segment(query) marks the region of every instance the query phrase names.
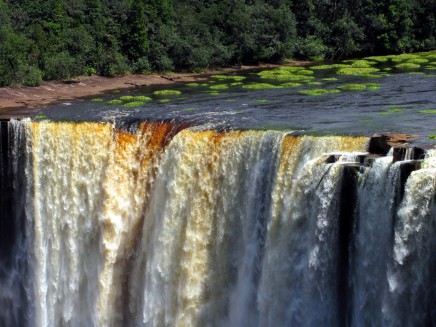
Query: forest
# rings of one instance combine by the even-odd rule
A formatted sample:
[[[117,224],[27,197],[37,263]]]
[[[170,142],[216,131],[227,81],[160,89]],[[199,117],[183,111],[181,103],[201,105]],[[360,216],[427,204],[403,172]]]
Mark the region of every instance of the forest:
[[[412,52],[436,48],[436,0],[279,0],[32,0],[0,0],[0,86],[37,86],[44,80],[67,80],[76,76],[98,74],[104,76],[113,76],[130,73],[143,73],[155,71],[189,71],[200,72],[205,68],[264,63],[278,63],[289,58],[328,61],[361,56]]]

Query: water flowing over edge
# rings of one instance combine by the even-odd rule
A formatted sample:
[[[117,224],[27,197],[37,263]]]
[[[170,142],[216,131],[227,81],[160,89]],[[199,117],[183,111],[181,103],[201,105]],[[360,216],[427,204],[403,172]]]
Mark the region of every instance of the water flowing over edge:
[[[110,124],[33,122],[25,121],[1,122],[0,174],[1,180],[2,227],[0,273],[0,324],[6,326],[305,326],[427,325],[436,323],[436,286],[431,277],[436,268],[435,208],[436,154],[429,150],[424,161],[409,160],[393,162],[392,156],[373,158],[365,154],[368,139],[361,137],[324,137],[294,136],[272,131],[239,131],[219,132],[169,123],[140,123],[120,131]]]

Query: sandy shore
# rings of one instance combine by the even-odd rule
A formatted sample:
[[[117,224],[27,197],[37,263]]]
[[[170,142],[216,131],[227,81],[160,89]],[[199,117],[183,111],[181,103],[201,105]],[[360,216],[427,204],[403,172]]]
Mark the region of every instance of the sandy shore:
[[[244,71],[260,68],[270,68],[277,67],[277,65],[261,65],[259,66],[246,66],[216,70],[210,70],[201,74],[191,73],[158,74],[148,75],[131,75],[109,78],[99,76],[79,77],[69,82],[61,82],[57,81],[43,82],[39,87],[8,87],[0,88],[0,119],[7,119],[13,116],[25,116],[31,113],[33,108],[36,108],[42,105],[57,103],[72,100],[77,98],[102,94],[108,91],[118,89],[127,89],[137,87],[142,87],[152,85],[166,85],[176,83],[185,82],[200,81],[206,79],[207,75],[214,74]],[[305,62],[293,61],[285,63],[288,65],[308,65],[312,62]]]

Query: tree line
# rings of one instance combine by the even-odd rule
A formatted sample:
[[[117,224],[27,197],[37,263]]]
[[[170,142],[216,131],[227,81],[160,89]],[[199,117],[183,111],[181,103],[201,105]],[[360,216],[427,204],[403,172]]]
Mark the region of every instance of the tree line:
[[[0,0],[0,86],[13,85],[37,85],[43,80],[64,80],[78,75],[97,74],[105,76],[152,71],[200,71],[205,68],[266,62],[280,62],[287,58],[322,60],[336,60],[354,56],[418,51],[436,48],[436,0],[424,0],[258,0]]]

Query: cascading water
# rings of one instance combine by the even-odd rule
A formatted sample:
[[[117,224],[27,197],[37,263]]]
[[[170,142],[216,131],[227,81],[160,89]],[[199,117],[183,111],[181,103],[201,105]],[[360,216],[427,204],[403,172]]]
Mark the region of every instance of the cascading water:
[[[0,162],[1,202],[0,236],[0,326],[329,326],[422,326],[436,324],[436,285],[432,278],[436,269],[436,211],[434,205],[436,189],[436,154],[430,150],[420,169],[412,172],[420,163],[408,160],[393,163],[391,156],[367,160],[361,165],[368,138],[294,136],[272,131],[241,131],[219,132],[164,123],[140,123],[122,131],[109,124],[33,122],[23,121],[1,122]]]

